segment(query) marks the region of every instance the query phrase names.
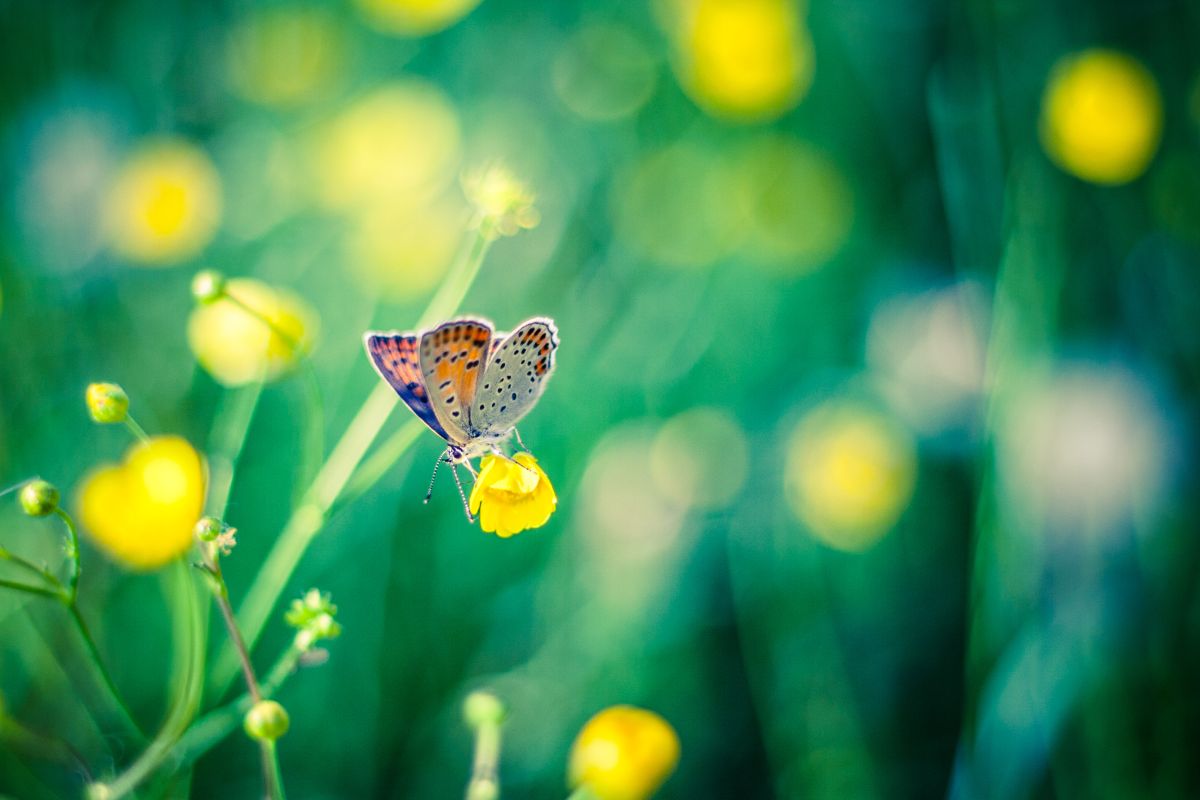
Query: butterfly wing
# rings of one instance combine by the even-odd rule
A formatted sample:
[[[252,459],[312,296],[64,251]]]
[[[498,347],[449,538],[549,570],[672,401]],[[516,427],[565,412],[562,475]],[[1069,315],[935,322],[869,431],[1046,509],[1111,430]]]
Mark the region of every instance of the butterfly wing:
[[[444,439],[451,440],[433,410],[420,368],[417,336],[410,334],[367,332],[364,337],[366,351],[377,372],[391,385],[412,411],[436,433]]]
[[[471,404],[471,423],[482,436],[506,433],[533,408],[542,393],[555,365],[555,356],[558,343],[557,330],[552,320],[545,318],[534,318],[523,323],[506,336],[487,362],[479,392]]]
[[[434,412],[442,426],[456,442],[465,443],[471,439],[472,425],[468,411],[475,396],[490,350],[493,328],[488,321],[477,319],[461,319],[444,323],[422,335],[420,345],[420,365],[424,383],[428,388]]]

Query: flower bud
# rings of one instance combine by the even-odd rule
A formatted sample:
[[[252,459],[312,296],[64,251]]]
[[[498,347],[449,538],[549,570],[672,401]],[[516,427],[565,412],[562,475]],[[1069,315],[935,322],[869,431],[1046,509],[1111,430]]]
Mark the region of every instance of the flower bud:
[[[206,516],[198,520],[195,526],[194,530],[196,537],[202,541],[207,542],[215,541],[222,531],[224,527],[220,520],[210,516]]]
[[[129,405],[129,399],[126,393],[119,385],[111,383],[93,383],[88,385],[85,395],[87,408],[93,420],[98,423],[107,424],[124,422],[127,417]]]
[[[225,294],[226,282],[225,277],[220,273],[213,270],[203,270],[194,276],[191,286],[192,295],[200,304],[209,304],[221,298]]]
[[[59,491],[52,484],[40,479],[34,479],[25,484],[20,491],[19,499],[25,514],[36,517],[43,517],[52,513],[57,509],[60,497]]]
[[[244,719],[244,728],[248,736],[254,739],[262,741],[275,741],[286,733],[290,724],[290,719],[285,709],[278,703],[272,700],[261,700],[248,711]]]
[[[471,729],[476,729],[484,725],[497,725],[501,723],[506,715],[506,710],[501,700],[492,693],[485,690],[472,691],[466,698],[463,707],[464,720]]]
[[[629,706],[614,706],[601,711],[585,724],[571,748],[568,782],[573,787],[585,787],[597,800],[644,800],[652,795],[674,770],[680,755],[680,744],[677,734],[667,721],[653,712]]]

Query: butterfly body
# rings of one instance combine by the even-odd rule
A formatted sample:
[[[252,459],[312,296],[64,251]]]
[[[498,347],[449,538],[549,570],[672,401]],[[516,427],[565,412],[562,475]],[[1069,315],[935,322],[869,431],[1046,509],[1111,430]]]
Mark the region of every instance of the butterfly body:
[[[449,321],[423,332],[367,332],[363,342],[373,366],[421,420],[448,443],[443,459],[451,464],[470,463],[470,459],[495,451],[514,434],[516,425],[536,404],[554,367],[558,342],[556,326],[550,318],[538,317],[525,321],[508,334],[496,333],[491,323],[481,318],[469,317]]]

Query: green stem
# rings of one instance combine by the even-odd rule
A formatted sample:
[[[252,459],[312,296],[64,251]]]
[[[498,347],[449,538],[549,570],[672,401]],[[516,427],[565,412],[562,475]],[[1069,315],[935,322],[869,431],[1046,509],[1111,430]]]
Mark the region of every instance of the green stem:
[[[276,741],[263,741],[260,743],[263,763],[265,784],[267,788],[267,796],[273,800],[286,800],[282,775],[279,763],[276,745]]]
[[[124,421],[127,428],[139,442],[145,444],[150,440],[144,429],[140,426],[132,416],[127,414]]]
[[[53,590],[48,588],[30,585],[15,581],[4,579],[0,579],[0,588],[6,588],[35,595],[41,597],[45,597],[61,601],[63,598],[60,590]]]
[[[134,720],[132,715],[104,662],[97,645],[74,599],[61,598],[85,647],[86,652],[100,682],[104,687],[115,712],[115,716],[126,730],[128,735],[136,742],[145,742],[145,735]]]
[[[96,795],[115,800],[132,792],[163,764],[193,718],[199,705],[204,680],[205,618],[191,570],[184,559],[180,559],[176,564],[175,575],[178,582],[171,593],[174,620],[172,628],[175,634],[175,701],[160,731],[135,762],[108,785],[97,790]]]
[[[176,764],[181,768],[191,764],[228,735],[239,725],[254,702],[248,691],[235,700],[207,714],[190,727],[175,749]],[[293,646],[284,652],[261,682],[261,690],[263,698],[270,698],[276,693],[290,675],[294,673],[302,652]]]
[[[63,522],[67,531],[67,542],[65,550],[72,569],[68,578],[67,590],[70,601],[74,605],[78,592],[78,586],[81,570],[81,564],[78,533],[77,528],[71,516],[60,508],[56,508],[55,512]]]
[[[466,800],[476,800],[483,797],[495,797],[498,793],[498,771],[501,743],[501,732],[500,725],[495,723],[485,723],[479,725],[476,731],[471,779],[467,787],[465,796]]]
[[[34,757],[74,766],[89,783],[93,779],[91,769],[79,751],[65,740],[56,738],[30,730],[15,719],[0,717],[0,740],[8,747],[14,750],[22,751]]]
[[[263,382],[255,381],[243,387],[223,394],[209,435],[210,449],[209,463],[210,473],[209,488],[206,507],[211,515],[222,519],[226,510],[236,469],[256,410],[263,391]]]
[[[58,578],[48,570],[38,566],[24,558],[0,546],[0,560],[4,560],[32,573],[49,586],[56,590],[55,597],[66,591]]]
[[[374,388],[320,469],[273,545],[238,612],[238,625],[251,649],[256,643],[271,612],[310,543],[324,525],[331,507],[346,486],[396,404],[396,395],[390,387],[380,381]],[[452,315],[461,303],[480,269],[491,243],[485,235],[476,230],[463,255],[434,296],[418,324],[422,328]],[[233,647],[226,645],[214,667],[212,685],[213,696],[220,696],[226,691],[238,669],[238,659]]]

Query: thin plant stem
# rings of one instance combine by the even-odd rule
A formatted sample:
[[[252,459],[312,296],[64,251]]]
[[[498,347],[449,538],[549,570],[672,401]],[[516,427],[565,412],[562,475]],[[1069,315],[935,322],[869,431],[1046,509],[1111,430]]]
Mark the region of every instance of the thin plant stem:
[[[62,591],[62,584],[53,573],[0,546],[0,559],[8,562],[30,572],[48,585]]]
[[[131,793],[163,764],[195,715],[202,694],[204,675],[205,627],[204,604],[200,602],[194,577],[185,561],[181,558],[174,567],[176,582],[171,593],[174,637],[174,668],[175,698],[167,718],[156,736],[133,764],[107,785],[96,790],[94,795],[116,800]]]
[[[210,478],[206,507],[213,516],[220,518],[224,516],[227,506],[237,465],[264,387],[263,381],[255,381],[247,385],[223,394],[209,438],[210,446]]]
[[[71,603],[74,603],[78,593],[78,587],[81,570],[81,561],[77,528],[71,516],[60,507],[55,509],[55,513],[63,522],[67,532],[67,542],[65,550],[71,567],[67,585],[67,590]]]
[[[60,591],[55,590],[44,587],[30,585],[19,582],[6,579],[0,579],[0,588],[4,588],[27,593],[41,597],[45,597],[56,600],[61,600],[62,598]]]
[[[0,739],[6,747],[24,752],[34,757],[74,766],[87,783],[93,781],[93,774],[85,759],[77,749],[64,739],[57,738],[31,730],[16,720],[9,717],[0,717]]]
[[[145,443],[149,442],[150,438],[142,427],[136,421],[132,416],[127,414],[124,420],[125,426],[140,443]]]
[[[323,527],[331,508],[356,470],[396,404],[396,395],[390,387],[380,382],[374,388],[316,475],[279,535],[238,611],[238,625],[251,649],[257,641],[272,610],[309,545]],[[491,244],[491,239],[481,229],[474,232],[470,243],[421,316],[418,327],[424,327],[452,315],[461,303],[478,273]],[[222,651],[213,670],[211,688],[213,695],[219,697],[226,691],[238,669],[238,657],[232,646],[228,645]],[[393,461],[405,451],[394,452]]]
[[[265,771],[267,776],[268,796],[273,800],[286,800],[283,779],[278,758],[276,741],[265,741],[261,743]]]
[[[498,786],[498,769],[501,745],[501,735],[500,724],[493,722],[479,724],[475,732],[475,742],[471,777],[465,793],[466,800],[474,800],[479,797],[494,794],[490,790]]]
[[[97,645],[73,597],[69,602],[64,599],[64,604],[84,645],[88,657],[116,712],[115,716],[126,729],[128,734],[137,742],[145,742],[145,735],[134,720],[132,715],[104,662]]]

